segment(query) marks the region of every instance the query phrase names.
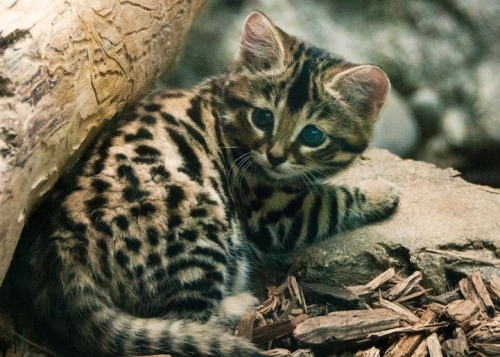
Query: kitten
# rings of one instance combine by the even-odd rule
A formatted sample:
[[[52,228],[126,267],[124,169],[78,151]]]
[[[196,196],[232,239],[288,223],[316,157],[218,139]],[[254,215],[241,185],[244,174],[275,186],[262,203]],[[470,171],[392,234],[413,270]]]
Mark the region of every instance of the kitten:
[[[336,232],[385,218],[394,211],[399,199],[392,187],[372,183],[363,189],[330,185],[327,180],[353,162],[367,147],[377,117],[390,89],[390,83],[384,72],[376,66],[351,64],[285,33],[259,12],[252,12],[245,21],[238,60],[231,69],[189,91],[168,91],[141,102],[115,118],[69,175],[60,180],[50,198],[31,218],[25,229],[6,283],[18,288],[20,296],[27,293],[30,312],[64,348],[61,353],[83,355],[139,355],[168,353],[174,356],[264,356],[264,352],[248,342],[224,332],[224,325],[237,322],[241,315],[256,304],[255,298],[245,290],[252,257],[285,252],[330,237]]]

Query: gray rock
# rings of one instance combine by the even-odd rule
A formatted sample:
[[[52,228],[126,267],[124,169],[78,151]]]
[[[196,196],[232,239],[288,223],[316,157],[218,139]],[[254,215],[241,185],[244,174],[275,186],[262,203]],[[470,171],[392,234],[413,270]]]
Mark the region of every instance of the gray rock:
[[[389,96],[387,104],[382,113],[381,116],[376,124],[372,146],[381,149],[386,149],[395,154],[401,157],[408,157],[412,152],[416,150],[420,140],[420,130],[414,119],[412,114],[407,104],[396,91],[392,91]]]
[[[486,279],[493,273],[500,274],[500,219],[500,191],[483,186],[470,184],[460,178],[458,172],[451,169],[437,169],[434,165],[410,160],[403,160],[385,151],[372,149],[351,169],[340,175],[335,181],[354,185],[358,182],[369,179],[385,179],[396,185],[400,191],[400,205],[394,215],[387,220],[347,232],[341,233],[301,254],[299,258],[304,267],[301,271],[302,276],[311,279],[319,279],[325,283],[352,285],[365,283],[391,265],[406,271],[421,270],[426,280],[426,285],[433,288],[435,293],[443,292],[464,273],[476,270],[480,271]]]
[[[440,130],[440,123],[444,110],[444,106],[441,98],[435,90],[430,88],[422,88],[418,90],[410,97],[409,102],[413,112],[420,125],[422,132],[427,136],[433,135]]]
[[[442,129],[445,137],[449,144],[455,147],[461,148],[465,148],[468,146],[469,138],[469,134],[471,131],[471,122],[469,117],[464,111],[457,108],[451,108],[446,111],[443,117]]]
[[[500,145],[500,60],[497,58],[485,61],[479,65],[477,72],[478,80],[477,111],[479,115],[478,120],[480,126],[484,134],[488,139],[493,141],[498,145]]]

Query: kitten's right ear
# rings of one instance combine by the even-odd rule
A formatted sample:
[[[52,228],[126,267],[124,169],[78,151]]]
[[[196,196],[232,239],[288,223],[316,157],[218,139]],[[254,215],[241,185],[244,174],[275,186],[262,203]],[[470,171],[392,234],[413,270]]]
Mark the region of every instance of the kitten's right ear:
[[[265,15],[255,10],[246,18],[240,44],[239,59],[243,65],[252,70],[267,70],[274,66],[279,66],[283,63],[284,57],[284,51],[283,42],[279,31]]]

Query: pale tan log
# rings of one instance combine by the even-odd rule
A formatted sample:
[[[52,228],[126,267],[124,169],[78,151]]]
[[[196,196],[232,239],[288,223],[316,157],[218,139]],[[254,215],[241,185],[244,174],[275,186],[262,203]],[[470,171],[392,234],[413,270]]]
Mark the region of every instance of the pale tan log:
[[[206,0],[97,0],[93,1],[77,0],[1,0],[0,5],[0,283],[2,282],[14,250],[24,222],[41,196],[49,190],[62,172],[70,166],[81,153],[88,141],[105,120],[110,118],[128,102],[138,97],[167,68],[173,63],[179,48],[192,21]]]

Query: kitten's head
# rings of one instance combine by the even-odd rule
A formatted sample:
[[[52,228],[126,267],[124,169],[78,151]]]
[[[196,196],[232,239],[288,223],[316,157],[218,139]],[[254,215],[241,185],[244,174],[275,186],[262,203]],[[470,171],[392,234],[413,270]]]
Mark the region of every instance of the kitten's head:
[[[390,90],[390,81],[381,69],[372,65],[355,65],[333,57],[326,51],[309,45],[286,33],[274,25],[262,13],[254,12],[245,20],[238,59],[235,67],[228,77],[224,93],[224,100],[227,108],[224,114],[224,131],[231,144],[239,148],[241,154],[246,154],[254,161],[249,167],[266,173],[269,178],[287,181],[307,176],[320,179],[328,177],[347,166],[367,147],[372,134],[374,124]]]

